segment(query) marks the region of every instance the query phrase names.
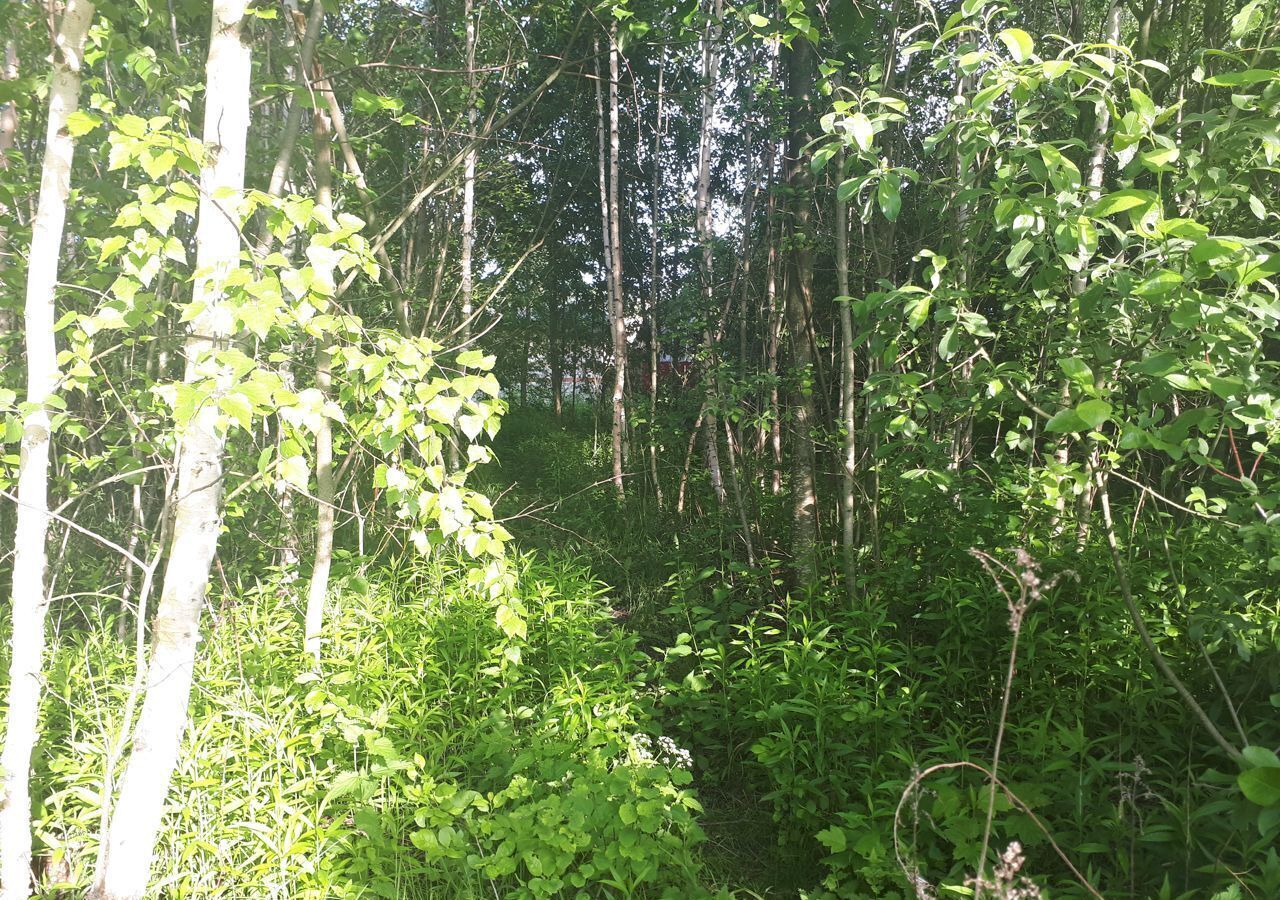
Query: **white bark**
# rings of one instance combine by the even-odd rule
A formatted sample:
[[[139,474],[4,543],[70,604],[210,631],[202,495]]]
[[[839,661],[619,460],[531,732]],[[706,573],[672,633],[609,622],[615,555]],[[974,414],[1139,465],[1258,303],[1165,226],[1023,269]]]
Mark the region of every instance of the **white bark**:
[[[842,549],[846,590],[851,602],[857,597],[856,498],[857,469],[856,358],[855,335],[849,297],[848,230],[848,207],[837,198],[835,216],[835,251],[838,294],[845,299],[837,304],[841,335],[841,422],[844,430],[842,451],[841,498]],[[844,152],[838,156],[839,164],[838,172],[843,178],[844,166]]]
[[[620,233],[619,178],[619,69],[620,55],[616,21],[611,30],[610,46],[609,115],[610,122],[609,185],[609,242],[611,246],[612,267],[611,304],[612,310],[611,325],[615,370],[615,378],[612,402],[613,411],[612,419],[613,480],[619,498],[625,497],[623,478],[626,427],[625,386],[628,347],[623,290],[622,249]]]
[[[718,405],[718,389],[715,358],[716,344],[713,332],[715,318],[714,264],[710,206],[710,191],[712,135],[719,64],[720,0],[715,0],[703,35],[702,50],[703,77],[697,184],[695,204],[696,231],[700,247],[700,286],[703,303],[703,312],[708,318],[702,335],[708,370],[704,377],[706,405],[704,453],[710,479],[718,506],[723,509],[727,500],[719,459],[716,409]]]
[[[475,102],[475,71],[476,27],[473,0],[465,0],[464,6],[465,28],[465,63],[467,71],[467,98],[468,146],[464,162],[462,222],[460,258],[461,267],[462,319],[461,343],[469,344],[473,312],[473,282],[472,259],[474,240],[474,204],[476,169],[476,155],[475,132],[477,117]]]
[[[89,896],[98,900],[131,900],[144,895],[163,811],[186,720],[201,614],[221,524],[221,481],[225,437],[219,425],[216,403],[202,403],[182,431],[177,456],[178,485],[173,531],[161,598],[152,632],[153,649],[146,697],[133,738],[133,746],[108,834],[106,853]],[[196,234],[197,252],[194,300],[202,309],[194,319],[185,345],[187,383],[227,378],[212,358],[212,352],[225,345],[231,335],[228,318],[221,313],[226,278],[241,263],[239,218],[222,204],[225,197],[243,190],[250,89],[250,51],[240,37],[248,0],[214,0],[207,69],[204,137],[208,158],[201,175],[201,197]]]
[[[318,665],[321,654],[321,638],[325,604],[327,600],[334,541],[336,493],[333,470],[333,439],[331,422],[327,416],[322,416],[316,434],[317,514],[315,554],[308,590],[304,627],[304,649]],[[328,216],[332,210],[332,132],[329,119],[324,109],[317,107],[314,112],[314,139],[316,147],[316,162],[317,210]],[[328,348],[322,345],[317,351],[316,372],[316,387],[328,398],[332,387],[332,356]],[[333,267],[317,266],[317,279],[323,284],[333,284]]]
[[[9,167],[9,152],[15,144],[19,122],[16,103],[10,102],[0,106],[0,172]],[[9,259],[7,226],[12,216],[12,211],[5,202],[0,201],[0,270],[4,269]],[[0,80],[9,81],[16,80],[18,76],[18,64],[15,41],[10,39],[5,42],[3,68],[0,72]],[[15,310],[0,304],[0,336],[15,330]]]
[[[655,122],[651,161],[652,170],[650,291],[648,315],[650,332],[649,347],[650,372],[649,377],[649,460],[656,505],[660,510],[664,504],[658,467],[657,414],[658,381],[660,349],[658,322],[658,308],[660,297],[660,265],[659,242],[660,235],[661,145],[663,134],[664,97],[663,90],[666,62],[665,52],[661,55],[658,74]]]
[[[47,133],[39,199],[28,257],[25,314],[28,413],[24,416],[17,493],[18,502],[12,587],[12,632],[6,731],[0,765],[0,899],[27,900],[31,879],[30,762],[37,735],[48,594],[45,578],[47,563],[46,542],[49,525],[48,488],[52,426],[48,406],[59,381],[54,328],[56,317],[55,293],[75,142],[66,128],[67,118],[78,108],[84,41],[95,9],[92,1],[68,0],[55,41]]]

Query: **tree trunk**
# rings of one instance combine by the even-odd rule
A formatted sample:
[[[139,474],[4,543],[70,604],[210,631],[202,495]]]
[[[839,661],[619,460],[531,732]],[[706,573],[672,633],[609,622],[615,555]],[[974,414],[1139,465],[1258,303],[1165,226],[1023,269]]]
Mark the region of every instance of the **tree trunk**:
[[[1100,196],[1106,168],[1107,137],[1111,122],[1110,109],[1105,102],[1099,102],[1096,107],[1090,162],[1086,180],[1087,193],[1091,201],[1096,201]],[[1078,500],[1076,513],[1077,547],[1083,547],[1087,541],[1097,491],[1095,473],[1101,460],[1098,445],[1092,443],[1085,461],[1085,482]],[[1079,297],[1087,288],[1088,277],[1085,266],[1072,277],[1071,288],[1072,298],[1068,328],[1073,332],[1079,331],[1074,321],[1078,312]],[[1123,6],[1118,2],[1113,2],[1108,9],[1105,21],[1105,41],[1111,44],[1119,44]],[[1059,449],[1059,461],[1065,464],[1068,444],[1064,439]],[[1064,395],[1071,396],[1068,382],[1063,382]],[[1114,53],[1108,49],[1103,52],[1109,57]]]
[[[615,20],[610,35],[609,123],[609,223],[612,264],[612,309],[611,324],[615,373],[612,407],[613,482],[619,498],[624,497],[623,470],[624,443],[626,428],[625,389],[627,354],[627,340],[623,291],[622,248],[620,231],[619,180],[619,56],[617,25]]]
[[[7,721],[3,751],[0,755],[0,893],[2,900],[27,900],[31,881],[30,763],[37,736],[48,596],[46,539],[51,518],[48,503],[52,421],[48,405],[57,390],[59,375],[55,337],[56,287],[75,143],[67,128],[67,119],[78,107],[85,40],[95,5],[84,0],[68,0],[57,34],[49,96],[49,114],[39,198],[28,257],[24,331],[26,336],[27,392],[20,451],[12,581],[12,622]]]
[[[848,250],[848,212],[846,204],[837,199],[835,206],[835,250],[837,290],[841,298],[837,303],[841,335],[841,424],[844,432],[841,486],[842,547],[846,590],[851,602],[857,598],[857,559],[855,542],[856,526],[856,495],[857,475],[856,354],[849,281]],[[840,153],[838,173],[843,178],[844,153]]]
[[[295,95],[290,101],[284,129],[280,138],[280,146],[266,192],[272,197],[281,197],[288,182],[305,104],[299,101],[310,89],[314,55],[323,22],[323,3],[318,0],[313,0],[299,50],[299,61],[294,84]],[[256,250],[260,254],[265,253],[270,243],[270,232],[265,219],[259,231]]]
[[[614,249],[612,237],[612,207],[610,201],[610,180],[613,173],[609,161],[609,121],[606,117],[603,84],[604,77],[597,64],[596,92],[598,152],[597,157],[603,252],[602,257],[606,280],[606,310],[616,365],[617,357],[617,329],[615,325],[614,278]],[[613,475],[615,489],[621,498],[624,492],[621,474],[621,434],[617,432],[614,444]],[[615,376],[615,394],[620,394],[625,372],[617,372]],[[596,59],[600,59],[598,38],[594,46]],[[610,81],[610,99],[614,97],[614,86]]]
[[[716,327],[717,313],[715,306],[713,239],[710,210],[711,144],[719,63],[718,47],[722,6],[721,0],[714,0],[703,35],[701,119],[699,133],[698,173],[695,204],[696,233],[700,247],[699,264],[700,286],[703,303],[703,315],[708,318],[703,330],[704,371],[703,378],[706,399],[704,425],[706,464],[718,506],[723,509],[728,501],[719,460],[717,411],[719,400],[716,343],[713,331]]]
[[[16,102],[8,102],[0,106],[0,172],[9,168],[9,153],[15,145],[19,121]],[[3,64],[0,68],[0,80],[12,81],[18,78],[18,62],[15,42],[11,38],[5,42]],[[13,212],[4,202],[0,200],[0,272],[5,268],[8,258],[7,226]],[[14,310],[0,303],[0,337],[12,333],[16,327],[16,315]]]
[[[162,593],[152,632],[152,655],[146,697],[133,738],[133,746],[107,839],[107,849],[89,896],[95,900],[132,900],[144,895],[164,806],[186,720],[201,614],[221,524],[221,495],[224,442],[216,403],[200,404],[189,422],[182,423],[176,462],[178,484],[173,531]],[[228,382],[231,375],[211,358],[232,337],[227,318],[220,314],[227,278],[240,266],[240,236],[235,216],[219,204],[218,195],[243,191],[250,91],[250,49],[241,39],[248,0],[214,0],[207,66],[203,140],[211,152],[201,174],[201,195],[196,234],[196,272],[193,299],[199,311],[192,321],[185,346],[187,383]]]
[[[562,329],[562,297],[560,291],[553,286],[548,293],[548,350],[552,405],[556,420],[561,421],[563,414],[563,383],[564,373]]]
[[[472,260],[474,241],[474,225],[476,162],[475,128],[476,124],[475,89],[475,48],[476,36],[474,0],[464,0],[465,35],[465,62],[467,85],[467,96],[468,148],[464,158],[463,194],[460,259],[461,273],[461,343],[465,345],[470,342],[473,308],[473,281]]]
[[[793,369],[798,382],[794,405],[792,474],[791,483],[793,522],[792,551],[801,574],[811,576],[817,572],[813,555],[817,534],[817,510],[813,429],[815,422],[815,404],[812,383],[813,354],[809,331],[812,318],[812,237],[808,234],[811,212],[810,180],[805,148],[809,141],[810,95],[813,84],[813,49],[807,40],[799,36],[785,52],[787,68],[787,97],[790,105],[786,156],[788,195],[790,209],[787,257],[788,271],[785,295],[787,327],[791,337]]]
[[[321,414],[316,434],[317,517],[314,562],[309,582],[304,627],[304,650],[318,666],[320,659],[324,607],[328,597],[329,577],[333,554],[336,498],[333,469],[333,440],[331,419]],[[316,158],[315,171],[317,211],[322,211],[327,217],[332,215],[332,133],[327,111],[318,106],[313,112],[313,128]],[[316,387],[327,399],[332,393],[332,357],[329,347],[321,345],[316,352]],[[333,266],[317,266],[316,275],[318,283],[330,285],[333,281]]]
[[[660,360],[659,318],[658,314],[661,274],[659,246],[662,172],[661,167],[661,142],[663,133],[665,58],[665,51],[659,61],[654,136],[650,162],[652,167],[650,271],[650,286],[648,310],[649,336],[649,396],[648,455],[656,505],[660,510],[664,504],[658,465],[657,422],[658,379]]]

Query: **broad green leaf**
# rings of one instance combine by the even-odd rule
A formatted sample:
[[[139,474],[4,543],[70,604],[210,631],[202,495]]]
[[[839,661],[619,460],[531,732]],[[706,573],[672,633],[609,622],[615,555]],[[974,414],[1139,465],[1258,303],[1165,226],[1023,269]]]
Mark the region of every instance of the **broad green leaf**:
[[[456,358],[456,362],[460,366],[479,369],[483,371],[487,371],[491,369],[496,361],[496,357],[492,355],[487,356],[481,351],[473,349],[469,349],[459,353]]]
[[[310,474],[309,466],[305,458],[300,455],[294,455],[281,460],[279,468],[280,477],[289,484],[303,491],[307,490]]]
[[[925,322],[928,317],[933,296],[926,294],[912,294],[909,298],[906,305],[907,323],[911,330],[916,330]]]
[[[1068,378],[1077,383],[1083,385],[1092,386],[1094,382],[1094,374],[1090,366],[1081,359],[1073,357],[1059,359],[1059,365]]]
[[[1180,274],[1167,269],[1163,269],[1145,279],[1133,288],[1134,294],[1145,299],[1153,299],[1168,295],[1184,282],[1184,277]]]
[[[1138,155],[1139,162],[1146,168],[1154,172],[1161,172],[1170,170],[1173,163],[1179,159],[1181,153],[1177,147],[1163,147],[1145,151]]]
[[[857,112],[848,119],[848,129],[859,149],[865,152],[870,150],[874,135],[874,128],[869,118],[863,112]]]
[[[1135,189],[1124,189],[1104,196],[1094,206],[1093,215],[1097,217],[1107,217],[1117,213],[1141,207],[1149,207],[1156,202],[1156,195],[1150,191]]]
[[[880,208],[885,218],[891,221],[896,221],[901,209],[901,199],[898,175],[886,174],[880,181],[877,188],[877,197]]]
[[[1112,408],[1108,402],[1098,399],[1091,399],[1078,404],[1075,409],[1076,414],[1093,430],[1097,430],[1111,418]]]
[[[1264,81],[1280,80],[1280,72],[1267,69],[1249,69],[1247,70],[1225,73],[1206,78],[1205,83],[1211,85],[1233,87],[1248,86]]]
[[[1054,433],[1074,433],[1087,430],[1089,426],[1078,414],[1075,409],[1067,408],[1054,415],[1045,425],[1045,430]]]
[[[1280,768],[1280,758],[1275,751],[1265,747],[1254,745],[1242,749],[1242,756],[1252,767],[1269,767]]]
[[[834,826],[818,832],[815,836],[818,841],[828,848],[829,851],[834,854],[844,852],[847,847],[847,837],[844,830]]]
[[[1280,767],[1266,766],[1248,769],[1238,776],[1238,784],[1245,796],[1252,802],[1260,806],[1269,807],[1280,805]]]
[[[1154,124],[1156,117],[1156,106],[1150,97],[1140,89],[1133,87],[1130,91],[1130,100],[1144,125],[1149,128]]]
[[[1026,31],[1018,28],[1009,28],[998,33],[997,37],[1004,44],[1015,61],[1021,63],[1031,56],[1034,48],[1034,41]]]
[[[67,116],[66,127],[72,137],[80,137],[90,132],[102,124],[102,118],[95,114],[80,109]]]
[[[1017,272],[1023,261],[1033,246],[1033,242],[1030,239],[1024,238],[1014,244],[1007,255],[1005,261],[1007,268],[1011,271]]]

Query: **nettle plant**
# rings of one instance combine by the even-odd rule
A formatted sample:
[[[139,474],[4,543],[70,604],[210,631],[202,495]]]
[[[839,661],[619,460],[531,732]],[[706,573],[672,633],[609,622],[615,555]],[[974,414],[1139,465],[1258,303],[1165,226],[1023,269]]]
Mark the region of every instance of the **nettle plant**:
[[[258,216],[282,250],[254,250],[246,236],[241,265],[226,276],[218,314],[227,318],[233,338],[198,361],[200,379],[157,378],[142,389],[169,412],[170,442],[205,404],[217,404],[221,426],[251,448],[261,444],[248,488],[309,493],[314,480],[311,449],[323,422],[333,427],[336,456],[372,457],[373,484],[412,545],[424,553],[447,541],[478,562],[471,575],[498,602],[499,623],[510,636],[524,636],[523,606],[506,595],[512,582],[503,560],[509,533],[494,520],[490,500],[466,486],[469,473],[492,457],[482,440],[495,436],[505,405],[492,370],[494,358],[471,348],[453,352],[431,340],[371,326],[342,307],[334,275],[357,269],[374,281],[380,273],[359,217],[331,211],[305,196],[275,197],[251,190],[217,199],[246,235]],[[148,177],[133,189],[136,199],[120,208],[111,233],[96,242],[100,264],[114,266],[116,275],[91,311],[67,313],[60,324],[69,346],[62,354],[68,388],[87,392],[102,388],[98,356],[117,335],[146,335],[174,309],[184,324],[205,311],[157,288],[190,280],[186,242],[199,201],[197,176],[205,149],[163,116],[147,120],[129,114],[112,119],[109,168],[140,169]],[[332,360],[334,387],[306,386],[300,362],[323,352]],[[87,112],[77,119],[81,135],[102,124],[103,117]],[[446,447],[457,447],[459,464],[451,469]]]

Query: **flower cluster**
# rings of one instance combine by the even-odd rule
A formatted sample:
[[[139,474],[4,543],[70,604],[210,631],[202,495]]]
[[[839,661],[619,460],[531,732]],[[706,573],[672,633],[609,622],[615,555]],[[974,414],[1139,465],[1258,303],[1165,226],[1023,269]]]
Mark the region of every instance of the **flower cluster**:
[[[692,768],[692,757],[689,751],[681,747],[670,737],[663,735],[657,737],[656,741],[648,735],[641,733],[631,737],[631,755],[633,759],[644,762],[651,762],[666,766],[688,770]]]

